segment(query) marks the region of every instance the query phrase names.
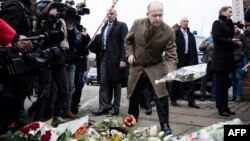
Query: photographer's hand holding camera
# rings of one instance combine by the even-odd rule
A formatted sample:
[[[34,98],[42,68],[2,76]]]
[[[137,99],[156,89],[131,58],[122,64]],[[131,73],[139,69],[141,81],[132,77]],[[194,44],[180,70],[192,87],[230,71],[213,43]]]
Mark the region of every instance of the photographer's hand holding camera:
[[[14,45],[20,50],[25,52],[28,51],[32,50],[33,46],[32,42],[29,40],[25,40],[28,38],[26,36],[22,35],[21,36],[20,34],[19,39]]]

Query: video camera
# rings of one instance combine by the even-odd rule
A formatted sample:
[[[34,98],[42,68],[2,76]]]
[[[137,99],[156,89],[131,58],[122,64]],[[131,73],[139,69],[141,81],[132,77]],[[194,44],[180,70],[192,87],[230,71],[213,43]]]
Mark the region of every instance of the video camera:
[[[49,31],[37,36],[29,37],[24,40],[30,40],[33,44],[34,47],[32,51],[28,52],[23,52],[17,49],[18,48],[13,46],[13,47],[8,50],[7,57],[6,56],[7,63],[7,67],[9,74],[19,74],[21,73],[34,71],[42,68],[49,64],[54,62],[61,57],[61,49],[57,46],[53,46],[48,48],[44,48],[44,43],[49,42],[56,42],[61,41],[61,38],[64,38],[63,34],[59,32],[62,32],[60,31]]]
[[[36,15],[40,15],[41,12],[45,9],[57,8],[59,12],[57,16],[55,17],[60,18],[62,18],[66,20],[69,19],[75,20],[76,16],[82,16],[86,14],[90,14],[90,10],[87,8],[86,7],[86,0],[77,4],[76,3],[76,8],[73,7],[75,4],[73,0],[66,0],[65,3],[63,3],[59,0],[49,1],[51,0],[40,0],[42,1],[38,1],[34,6],[34,13],[36,13]],[[48,6],[50,7],[47,7]]]

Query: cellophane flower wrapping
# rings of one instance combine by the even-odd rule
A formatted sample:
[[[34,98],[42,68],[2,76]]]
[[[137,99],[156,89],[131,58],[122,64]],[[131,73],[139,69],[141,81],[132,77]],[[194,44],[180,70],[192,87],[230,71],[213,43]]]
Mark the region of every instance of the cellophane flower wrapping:
[[[207,64],[206,63],[202,63],[202,64],[188,66],[180,68],[174,71],[167,74],[167,75],[160,79],[155,81],[156,84],[168,82],[167,81],[175,80],[177,81],[184,82],[193,81],[198,79],[206,75]]]

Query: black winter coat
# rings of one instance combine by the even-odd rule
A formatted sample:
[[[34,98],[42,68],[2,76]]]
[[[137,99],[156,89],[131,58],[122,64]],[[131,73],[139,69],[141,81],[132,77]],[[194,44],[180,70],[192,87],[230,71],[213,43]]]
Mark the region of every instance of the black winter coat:
[[[120,62],[121,61],[126,62],[125,50],[124,45],[124,39],[128,32],[128,29],[126,24],[122,22],[115,20],[111,28],[109,35],[108,35],[106,52],[107,56],[107,75],[108,76],[107,80],[114,81],[120,81],[121,79],[121,74],[122,70],[119,68]],[[89,48],[91,52],[97,53],[96,54],[97,68],[98,78],[99,80],[100,76],[100,65],[103,53],[102,46],[102,37],[105,29],[108,23],[106,23],[102,28],[101,32],[102,33],[97,36],[92,44]]]
[[[90,40],[91,40],[89,35],[83,36],[82,34],[81,37],[81,42],[79,46],[77,46],[76,63],[76,69],[79,71],[86,71],[87,69],[87,56],[89,53],[87,46]]]
[[[176,43],[177,49],[178,61],[177,68],[180,68],[186,66],[184,65],[185,59],[185,41],[184,36],[180,28],[179,27],[176,31]],[[194,65],[198,64],[198,56],[197,51],[195,38],[193,34],[188,30],[190,29],[187,29],[188,37],[188,47],[189,61],[189,65]]]
[[[32,28],[32,19],[31,8],[31,4],[29,0],[9,0],[3,5],[2,10],[2,18],[14,29],[15,29],[18,34],[22,35],[31,36]],[[23,4],[24,8],[17,2],[15,1],[18,1]]]
[[[234,27],[233,23],[231,19],[228,19],[224,16],[220,15],[219,18],[219,20],[214,21],[214,22],[212,26],[212,35],[214,43],[214,47],[212,57],[212,71],[226,71],[228,72],[232,70],[234,63],[234,56],[233,54],[235,45],[234,44],[232,41],[232,39],[234,36]]]
[[[81,35],[79,31],[78,31],[76,27],[72,27],[74,28],[72,30],[68,30],[67,28],[68,38],[69,45],[69,49],[66,53],[66,64],[75,64],[77,60],[76,61],[77,57],[77,47],[80,46],[81,40]]]

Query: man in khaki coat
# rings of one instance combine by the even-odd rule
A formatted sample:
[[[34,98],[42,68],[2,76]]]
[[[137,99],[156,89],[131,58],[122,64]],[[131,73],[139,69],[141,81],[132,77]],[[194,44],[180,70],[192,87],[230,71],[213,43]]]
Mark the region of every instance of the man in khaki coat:
[[[178,61],[177,57],[175,41],[175,33],[172,28],[162,21],[163,17],[163,4],[159,2],[153,2],[149,4],[148,9],[147,18],[135,20],[134,24],[125,38],[125,47],[128,58],[128,62],[130,66],[128,84],[127,89],[127,93],[130,101],[129,106],[128,113],[131,114],[138,120],[139,112],[139,103],[142,96],[142,92],[145,87],[147,82],[150,82],[149,89],[151,89],[154,93],[157,111],[162,131],[164,131],[165,135],[171,134],[171,130],[169,126],[169,115],[168,98],[168,94],[165,83],[163,83],[156,85],[155,81],[165,76],[168,72],[172,72],[176,67]]]

